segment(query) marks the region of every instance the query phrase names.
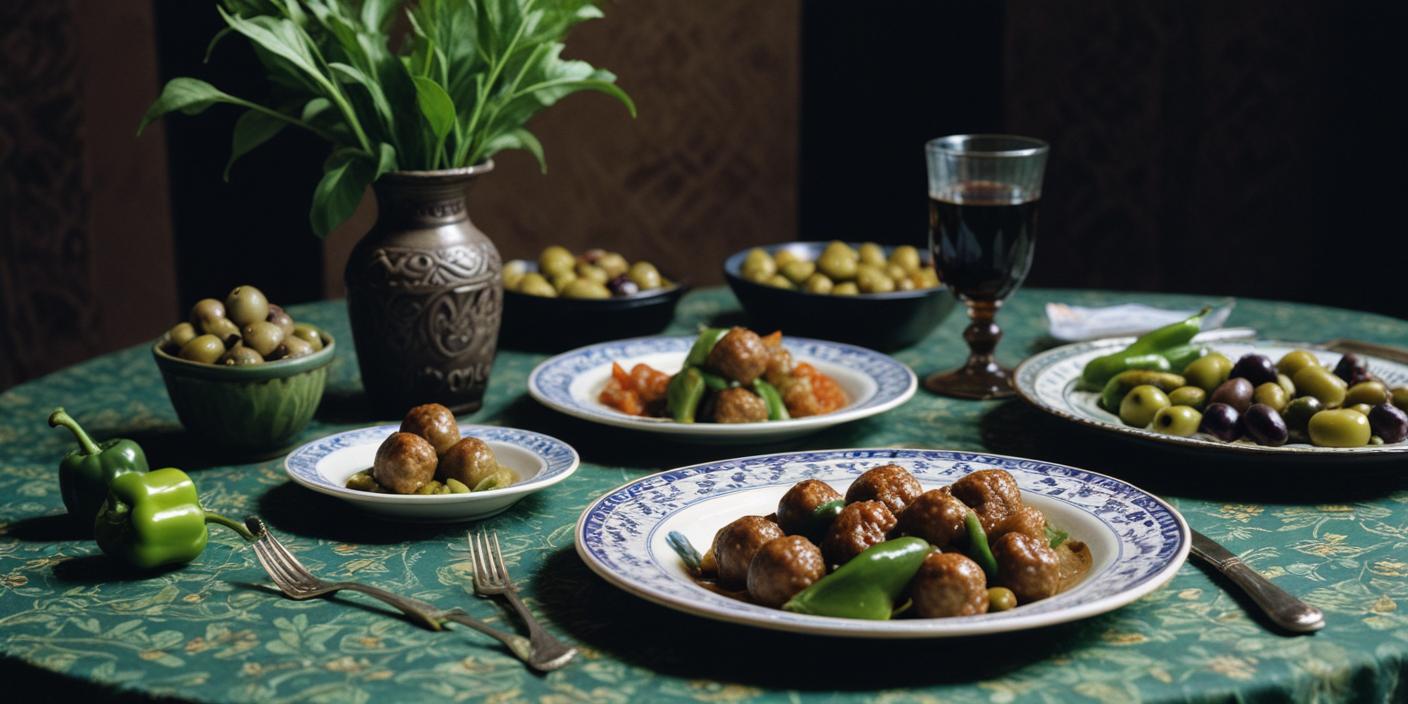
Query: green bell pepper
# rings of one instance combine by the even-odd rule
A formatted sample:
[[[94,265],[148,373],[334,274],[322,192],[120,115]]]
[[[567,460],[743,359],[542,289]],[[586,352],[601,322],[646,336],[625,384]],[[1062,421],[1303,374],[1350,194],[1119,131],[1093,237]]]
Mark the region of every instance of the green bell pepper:
[[[731,382],[719,375],[700,369],[699,372],[708,390],[712,392],[720,392],[730,387]]]
[[[783,605],[784,610],[803,614],[888,621],[894,610],[896,601],[933,548],[921,538],[904,537],[883,542],[870,547],[836,570],[804,589]]]
[[[215,523],[233,529],[248,541],[256,538],[242,523],[203,509],[195,485],[187,474],[175,468],[164,468],[145,473],[125,473],[113,478],[106,500],[95,518],[94,530],[97,543],[104,553],[124,564],[143,570],[188,563],[201,554],[208,540],[207,523]]]
[[[106,498],[110,484],[117,476],[128,473],[145,473],[150,469],[144,452],[138,444],[129,439],[113,438],[96,444],[79,423],[60,407],[55,409],[47,419],[50,426],[67,428],[80,445],[66,454],[59,464],[59,480],[62,498],[68,513],[85,525],[90,525]]]
[[[987,539],[986,533],[977,514],[970,510],[965,516],[965,526],[967,534],[967,555],[980,565],[985,572],[989,581],[992,582],[998,575],[998,566]]]
[[[1087,363],[1083,370],[1080,385],[1085,390],[1100,391],[1110,378],[1123,371],[1136,368],[1167,370],[1159,367],[1134,367],[1131,363],[1149,363],[1150,355],[1162,357],[1161,352],[1187,345],[1200,330],[1203,319],[1211,311],[1211,307],[1204,307],[1200,312],[1189,318],[1151,331],[1137,338],[1134,343],[1119,351],[1098,357]],[[1164,359],[1166,364],[1172,360]]]
[[[682,423],[694,423],[696,412],[706,390],[706,384],[700,370],[694,367],[687,367],[671,378],[667,388],[667,409],[674,421]]]
[[[759,377],[752,384],[754,391],[765,401],[768,412],[768,420],[788,420],[790,416],[779,390],[770,383]]]
[[[703,367],[709,354],[721,338],[728,332],[728,328],[702,328],[699,334],[686,357],[684,365],[688,367]]]

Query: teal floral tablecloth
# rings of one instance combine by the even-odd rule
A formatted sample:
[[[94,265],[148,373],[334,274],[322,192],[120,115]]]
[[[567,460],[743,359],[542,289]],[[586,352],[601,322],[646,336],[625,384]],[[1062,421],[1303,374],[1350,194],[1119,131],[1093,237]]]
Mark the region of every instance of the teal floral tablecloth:
[[[1071,429],[1015,401],[979,403],[938,398],[925,392],[889,414],[811,437],[783,449],[911,444],[1032,456],[1119,475],[1170,498],[1193,526],[1228,546],[1267,576],[1327,612],[1328,628],[1312,637],[1273,634],[1219,578],[1190,562],[1168,586],[1115,613],[1040,631],[968,640],[888,643],[811,638],[724,625],[673,612],[625,595],[589,573],[572,550],[573,524],[586,503],[609,488],[656,470],[760,449],[692,448],[606,431],[540,409],[524,392],[526,376],[544,356],[504,350],[496,363],[485,408],[468,420],[536,429],[572,442],[584,459],[577,475],[484,524],[501,534],[510,570],[523,583],[531,606],[583,654],[572,666],[545,676],[531,674],[491,642],[470,631],[428,632],[361,598],[293,602],[273,593],[250,551],[229,531],[215,530],[205,555],[184,569],[142,579],[114,573],[92,543],[74,537],[64,521],[54,466],[72,439],[44,422],[51,407],[62,404],[98,434],[134,437],[144,444],[154,467],[172,465],[191,471],[208,506],[229,514],[259,513],[319,575],[365,581],[511,625],[497,605],[472,597],[463,527],[379,523],[287,481],[279,459],[230,467],[183,436],[147,348],[135,348],[102,357],[0,394],[0,668],[10,689],[38,681],[58,696],[68,690],[217,701],[383,702],[408,699],[567,702],[874,700],[958,702],[1312,700],[1404,701],[1408,687],[1408,469],[1230,463],[1156,451]],[[1285,340],[1351,337],[1408,346],[1408,322],[1327,308],[1242,300],[1230,321]],[[295,316],[326,326],[343,342],[322,408],[304,439],[375,421],[362,406],[344,307],[332,302],[294,309]],[[1002,311],[1004,361],[1015,362],[1042,345],[1042,305],[1051,300],[1091,304],[1132,301],[1191,307],[1193,297],[1030,290],[1021,291]],[[922,374],[960,362],[962,320],[956,315],[919,346],[896,355]],[[708,289],[684,300],[674,330],[681,333],[706,320],[737,315],[730,294]]]

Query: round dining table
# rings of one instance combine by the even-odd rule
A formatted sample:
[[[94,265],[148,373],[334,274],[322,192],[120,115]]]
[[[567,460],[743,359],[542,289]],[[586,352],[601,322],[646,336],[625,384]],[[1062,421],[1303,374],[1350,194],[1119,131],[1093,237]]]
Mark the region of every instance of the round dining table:
[[[556,436],[577,448],[583,463],[575,475],[476,525],[383,522],[289,481],[281,457],[238,465],[186,435],[175,418],[148,344],[93,359],[0,393],[0,669],[12,694],[37,686],[50,695],[236,702],[538,701],[645,702],[937,701],[941,702],[1399,700],[1408,699],[1408,465],[1341,462],[1302,465],[1175,452],[1068,425],[1017,400],[978,402],[939,397],[925,391],[891,412],[777,446],[725,447],[675,444],[558,415],[531,400],[524,384],[545,354],[500,349],[482,409],[459,420],[524,428]],[[574,525],[587,503],[620,484],[660,470],[734,456],[800,449],[892,446],[946,448],[1039,458],[1115,475],[1167,498],[1194,528],[1221,543],[1274,582],[1325,612],[1326,628],[1309,636],[1279,633],[1230,582],[1195,561],[1184,565],[1169,584],[1123,608],[1078,622],[1017,633],[946,640],[861,641],[764,631],[679,613],[621,592],[592,573],[574,552]],[[360,581],[474,615],[506,629],[520,627],[500,603],[474,596],[466,529],[497,531],[510,573],[546,627],[580,650],[572,664],[548,674],[533,673],[494,641],[459,626],[433,632],[358,594],[294,602],[273,588],[249,547],[233,532],[216,528],[204,553],[187,566],[153,575],[123,573],[64,517],[56,469],[74,438],[45,424],[50,411],[61,404],[99,438],[130,437],[143,445],[152,467],[176,466],[190,472],[207,507],[229,515],[258,515],[313,572],[325,578]],[[1274,339],[1311,341],[1345,338],[1408,346],[1408,321],[1310,305],[1240,299],[1229,322]],[[291,307],[295,318],[325,327],[340,341],[321,408],[298,442],[381,421],[363,397],[343,301]],[[1054,344],[1047,336],[1043,308],[1049,301],[1088,305],[1137,302],[1173,308],[1197,308],[1206,297],[1025,288],[1002,307],[1000,361],[1010,364]],[[955,366],[966,356],[958,312],[919,344],[893,354],[921,375]],[[746,321],[726,289],[698,289],[683,299],[669,333],[688,334],[701,325]]]

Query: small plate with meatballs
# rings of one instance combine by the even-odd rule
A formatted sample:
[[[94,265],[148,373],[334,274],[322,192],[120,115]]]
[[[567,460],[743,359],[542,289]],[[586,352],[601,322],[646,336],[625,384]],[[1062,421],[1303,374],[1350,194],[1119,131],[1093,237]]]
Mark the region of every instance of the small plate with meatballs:
[[[562,481],[575,471],[580,461],[574,448],[550,436],[518,429],[457,423],[451,411],[438,403],[414,407],[399,426],[388,424],[341,432],[310,442],[291,453],[285,460],[286,471],[294,481],[310,489],[342,499],[370,512],[401,520],[435,522],[467,521],[490,517],[506,509],[525,496]]]
[[[576,529],[577,551],[592,570],[616,586],[662,605],[717,620],[801,633],[868,638],[922,638],[976,635],[1034,628],[1085,618],[1121,607],[1167,583],[1186,559],[1192,539],[1184,519],[1164,501],[1121,480],[1068,466],[1005,456],[938,450],[864,449],[782,453],[695,465],[638,479],[603,495],[583,512]]]
[[[698,335],[645,337],[586,346],[551,358],[534,369],[528,381],[530,394],[543,404],[565,414],[601,424],[659,434],[683,441],[710,443],[759,443],[780,441],[885,412],[909,400],[916,390],[916,376],[906,365],[886,355],[857,346],[772,333],[764,335],[742,327],[702,329]]]

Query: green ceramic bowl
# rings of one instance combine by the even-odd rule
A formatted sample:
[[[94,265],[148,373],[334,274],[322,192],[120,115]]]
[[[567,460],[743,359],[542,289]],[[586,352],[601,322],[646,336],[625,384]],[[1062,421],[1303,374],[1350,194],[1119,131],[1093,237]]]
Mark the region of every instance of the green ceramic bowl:
[[[219,449],[240,457],[274,455],[290,447],[299,433],[312,418],[322,398],[329,365],[335,356],[335,340],[323,331],[324,348],[306,357],[245,366],[222,366],[203,364],[181,359],[162,350],[160,339],[153,345],[152,351],[179,419],[188,432]]]

